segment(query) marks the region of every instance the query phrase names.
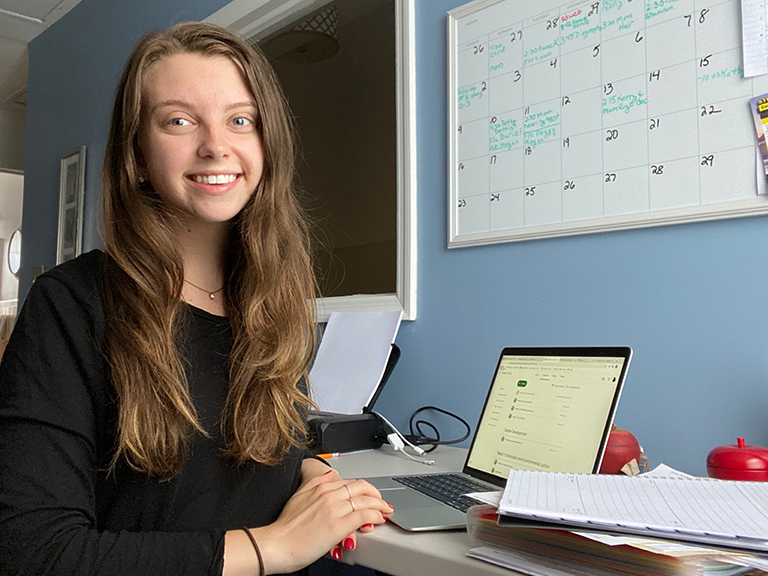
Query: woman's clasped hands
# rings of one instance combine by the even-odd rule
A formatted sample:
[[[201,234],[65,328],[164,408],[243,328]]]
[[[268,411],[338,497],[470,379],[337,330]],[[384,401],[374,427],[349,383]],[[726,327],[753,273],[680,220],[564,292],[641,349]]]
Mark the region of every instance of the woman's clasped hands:
[[[250,530],[258,541],[263,554],[266,573],[279,573],[295,571],[309,564],[329,551],[332,557],[339,560],[343,549],[352,550],[356,547],[356,532],[371,532],[375,525],[383,524],[393,508],[381,498],[379,491],[364,480],[342,480],[334,470],[329,470],[324,474],[310,479],[303,483],[287,503],[277,521],[267,526]]]

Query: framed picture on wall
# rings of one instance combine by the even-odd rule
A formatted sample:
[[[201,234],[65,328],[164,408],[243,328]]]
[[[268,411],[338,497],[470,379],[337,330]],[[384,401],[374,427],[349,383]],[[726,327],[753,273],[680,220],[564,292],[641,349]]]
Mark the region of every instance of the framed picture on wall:
[[[86,147],[81,146],[69,152],[62,157],[60,164],[60,187],[57,244],[56,265],[77,257],[81,252],[81,244],[82,234]]]

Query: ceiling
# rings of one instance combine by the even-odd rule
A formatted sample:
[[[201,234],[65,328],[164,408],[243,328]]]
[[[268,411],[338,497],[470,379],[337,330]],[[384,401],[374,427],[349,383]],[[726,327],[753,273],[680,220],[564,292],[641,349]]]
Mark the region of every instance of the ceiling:
[[[0,0],[0,109],[24,115],[25,111],[28,70],[28,57],[27,44],[77,5],[82,0]]]

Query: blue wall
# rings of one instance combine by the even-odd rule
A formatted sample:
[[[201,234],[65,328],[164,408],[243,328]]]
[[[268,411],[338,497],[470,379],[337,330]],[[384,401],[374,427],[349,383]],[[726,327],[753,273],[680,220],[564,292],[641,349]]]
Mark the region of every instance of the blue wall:
[[[446,13],[464,0],[416,0],[418,104],[419,281],[419,320],[403,325],[397,340],[404,354],[377,407],[398,425],[405,425],[413,409],[432,403],[476,421],[500,349],[508,345],[631,345],[635,353],[616,423],[634,432],[655,464],[662,462],[695,474],[704,474],[707,451],[744,435],[748,443],[768,445],[768,301],[768,221],[763,217],[451,250],[446,250]],[[203,19],[227,2],[223,0],[135,0],[129,8],[125,3],[87,0],[31,44],[24,220],[25,239],[21,294],[27,294],[31,265],[51,265],[55,247],[58,159],[67,150],[84,143],[89,147],[85,247],[99,245],[95,224],[98,173],[106,138],[109,103],[119,72],[130,47],[145,30],[187,19]],[[445,427],[445,436],[459,431]]]

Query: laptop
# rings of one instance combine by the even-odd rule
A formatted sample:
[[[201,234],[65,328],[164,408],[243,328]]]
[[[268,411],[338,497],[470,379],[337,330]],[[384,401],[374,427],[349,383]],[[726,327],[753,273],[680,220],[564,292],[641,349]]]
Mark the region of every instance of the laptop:
[[[510,469],[541,470],[572,473],[598,473],[632,354],[629,347],[572,347],[568,348],[506,348],[502,351],[461,473],[366,478],[395,509],[388,519],[409,532],[466,528],[466,509],[480,502],[464,495],[471,492],[496,491],[504,489]]]

